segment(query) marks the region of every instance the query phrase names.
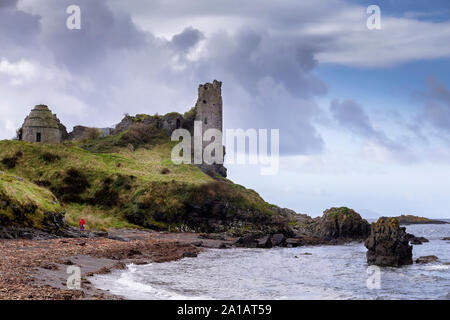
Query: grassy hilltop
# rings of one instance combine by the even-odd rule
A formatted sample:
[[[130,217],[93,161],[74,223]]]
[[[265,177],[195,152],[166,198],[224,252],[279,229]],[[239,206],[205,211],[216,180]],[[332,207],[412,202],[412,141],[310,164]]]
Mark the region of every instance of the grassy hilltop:
[[[275,211],[273,205],[267,203],[254,191],[235,184],[224,178],[210,177],[193,165],[174,165],[169,158],[174,144],[167,135],[161,132],[149,132],[145,137],[139,136],[132,129],[119,134],[103,138],[91,137],[78,142],[66,142],[56,145],[15,141],[0,141],[0,190],[0,200],[10,205],[0,206],[0,225],[7,225],[28,211],[28,216],[20,223],[40,227],[43,213],[64,211],[66,219],[71,225],[77,225],[80,217],[85,217],[88,227],[102,230],[112,227],[137,227],[176,231],[229,231],[236,234],[241,234],[250,229],[284,228],[287,223],[284,218]],[[31,205],[36,208],[31,211],[24,209]],[[11,207],[23,208],[14,211]]]

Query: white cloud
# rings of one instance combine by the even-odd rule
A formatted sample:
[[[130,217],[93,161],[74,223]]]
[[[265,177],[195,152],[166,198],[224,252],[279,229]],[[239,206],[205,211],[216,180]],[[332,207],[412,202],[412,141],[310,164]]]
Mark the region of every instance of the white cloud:
[[[230,0],[222,3],[208,0],[196,0],[195,4],[170,0],[157,0],[145,3],[116,0],[108,0],[114,7],[130,13],[134,22],[145,30],[169,38],[174,34],[182,31],[185,27],[192,26],[209,35],[222,30],[234,33],[248,26],[258,29],[263,29],[274,35],[283,35],[295,39],[302,39],[315,45],[318,50],[316,57],[320,62],[362,67],[386,67],[401,63],[423,59],[450,58],[450,21],[441,22],[423,21],[416,19],[420,14],[406,14],[402,17],[389,16],[381,5],[381,30],[369,30],[366,26],[367,15],[366,6],[348,3],[342,0],[295,1],[289,0],[259,0],[257,6],[251,1]]]
[[[10,82],[13,85],[20,85],[24,83],[33,79],[36,75],[36,68],[34,64],[28,61],[22,59],[15,63],[9,61],[5,58],[0,58],[0,74],[3,74],[9,76]]]
[[[333,36],[324,49],[316,55],[320,62],[331,63],[362,67],[387,67],[402,63],[424,59],[450,58],[450,22],[436,23],[403,18],[397,18],[385,16],[382,19],[382,30],[369,30],[363,25],[364,20],[360,18],[355,14],[347,16],[349,20],[340,22],[336,29],[334,24],[316,25],[310,26],[306,33],[312,36]]]

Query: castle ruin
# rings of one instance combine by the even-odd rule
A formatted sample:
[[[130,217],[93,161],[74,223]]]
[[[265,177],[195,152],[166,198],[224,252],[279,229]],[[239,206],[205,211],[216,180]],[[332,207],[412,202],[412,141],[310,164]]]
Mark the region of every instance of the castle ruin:
[[[111,134],[115,135],[127,130],[133,125],[137,123],[165,131],[170,136],[175,129],[183,128],[189,130],[193,135],[194,121],[202,121],[202,134],[209,129],[216,129],[223,132],[222,113],[222,99],[221,90],[222,82],[215,80],[211,83],[201,84],[198,89],[198,98],[194,108],[187,112],[184,116],[176,112],[171,112],[163,116],[139,114],[135,116],[126,115],[114,128],[93,128],[98,130],[100,138]],[[85,133],[92,128],[81,126],[75,126],[71,133],[67,133],[66,127],[62,125],[56,115],[52,113],[46,105],[37,105],[26,118],[23,125],[18,131],[18,139],[28,142],[49,143],[55,144],[60,143],[66,140],[79,140],[86,136]],[[209,165],[205,163],[197,165],[202,171],[212,176],[219,175],[223,177],[227,175],[223,162]],[[203,141],[203,148],[211,142]]]

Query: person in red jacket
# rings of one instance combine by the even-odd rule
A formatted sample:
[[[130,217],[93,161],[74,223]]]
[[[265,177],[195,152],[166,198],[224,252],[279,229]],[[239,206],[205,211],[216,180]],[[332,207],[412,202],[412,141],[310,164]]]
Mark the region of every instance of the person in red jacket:
[[[82,217],[79,223],[80,227],[80,231],[84,231],[85,230],[85,226],[84,226],[86,222],[85,221]]]

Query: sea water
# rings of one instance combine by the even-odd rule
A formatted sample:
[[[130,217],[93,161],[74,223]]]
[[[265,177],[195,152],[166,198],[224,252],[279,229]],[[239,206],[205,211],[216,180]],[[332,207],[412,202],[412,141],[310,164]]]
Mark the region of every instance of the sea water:
[[[428,243],[413,246],[413,259],[427,255],[437,255],[440,261],[427,264],[415,264],[398,268],[379,268],[379,287],[367,286],[368,280],[374,273],[368,270],[365,254],[367,250],[362,243],[352,243],[344,245],[308,246],[293,248],[251,249],[210,249],[202,253],[196,258],[185,258],[178,261],[145,265],[128,265],[126,270],[116,271],[106,275],[97,275],[90,280],[97,287],[129,299],[450,299],[450,242],[440,238],[450,236],[450,225],[417,225],[407,226],[407,232],[430,239]]]

